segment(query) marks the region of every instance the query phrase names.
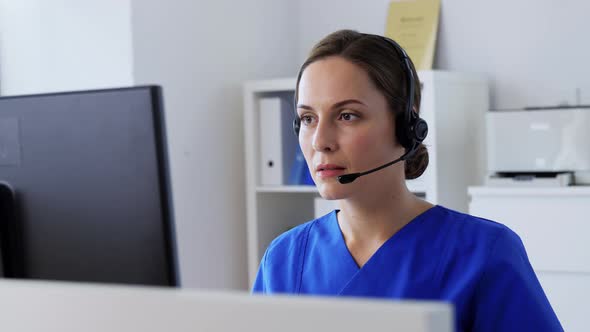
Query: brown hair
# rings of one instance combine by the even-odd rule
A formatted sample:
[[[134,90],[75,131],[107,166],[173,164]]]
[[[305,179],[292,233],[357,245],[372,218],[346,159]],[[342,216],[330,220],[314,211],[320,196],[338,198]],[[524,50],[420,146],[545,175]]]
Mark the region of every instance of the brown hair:
[[[394,115],[395,121],[404,121],[403,113],[404,113],[408,95],[405,73],[400,56],[394,48],[385,40],[379,36],[363,34],[352,30],[339,30],[325,37],[313,47],[307,59],[301,67],[297,79],[295,94],[295,100],[297,104],[299,82],[306,67],[314,62],[330,56],[339,56],[363,68],[368,74],[370,78],[387,100],[390,109]],[[422,175],[428,164],[428,151],[424,145],[420,144],[415,152],[405,163],[405,179],[414,179]],[[410,61],[412,71],[415,78],[414,97],[414,109],[419,114],[421,97],[420,85],[416,71],[412,62]]]

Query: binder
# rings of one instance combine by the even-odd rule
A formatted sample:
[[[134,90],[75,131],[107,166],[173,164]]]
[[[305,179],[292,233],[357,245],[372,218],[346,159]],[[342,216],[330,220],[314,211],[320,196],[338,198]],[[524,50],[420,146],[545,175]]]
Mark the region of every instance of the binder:
[[[306,162],[303,154],[298,144],[296,147],[295,156],[291,170],[288,185],[315,185]]]
[[[303,172],[303,180],[301,184],[304,185],[308,185],[315,186],[315,182],[314,182],[307,165],[306,163]]]
[[[294,111],[290,102],[280,97],[264,97],[259,100],[259,119],[260,147],[259,162],[260,174],[260,185],[265,186],[277,186],[288,184],[298,145],[297,137],[293,134],[292,123],[294,116]]]

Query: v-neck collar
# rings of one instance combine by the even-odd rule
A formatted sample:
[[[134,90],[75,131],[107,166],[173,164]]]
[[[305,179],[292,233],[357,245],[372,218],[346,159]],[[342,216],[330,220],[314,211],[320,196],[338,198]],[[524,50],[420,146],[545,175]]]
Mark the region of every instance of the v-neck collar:
[[[344,253],[345,258],[350,266],[356,270],[357,272],[361,270],[371,262],[376,259],[389,247],[393,245],[397,245],[397,238],[403,239],[405,234],[413,230],[435,210],[440,206],[435,205],[414,218],[396,232],[381,245],[365,263],[362,267],[358,265],[346,244],[343,233],[338,222],[337,214],[340,210],[339,209],[332,211],[330,218],[330,226],[335,234],[339,234],[339,242],[338,240],[339,251]]]

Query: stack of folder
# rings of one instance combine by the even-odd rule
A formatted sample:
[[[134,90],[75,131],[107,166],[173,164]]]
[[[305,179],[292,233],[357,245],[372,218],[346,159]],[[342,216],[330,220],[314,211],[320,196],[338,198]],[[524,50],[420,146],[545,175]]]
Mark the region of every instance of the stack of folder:
[[[259,161],[260,169],[260,185],[265,186],[302,185],[315,185],[312,178],[301,150],[299,146],[298,140],[292,129],[292,124],[295,114],[293,107],[289,101],[284,98],[278,97],[264,97],[259,100],[259,111],[260,157]]]

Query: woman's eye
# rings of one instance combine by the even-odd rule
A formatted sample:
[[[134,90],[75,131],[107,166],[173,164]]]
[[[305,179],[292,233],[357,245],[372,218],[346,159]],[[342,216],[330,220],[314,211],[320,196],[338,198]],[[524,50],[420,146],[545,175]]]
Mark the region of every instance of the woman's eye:
[[[340,116],[341,119],[345,121],[349,121],[353,120],[358,117],[357,115],[350,113],[341,113]]]
[[[312,123],[313,119],[312,117],[308,115],[305,115],[300,118],[301,119],[301,123],[306,124],[304,125],[308,125]]]

